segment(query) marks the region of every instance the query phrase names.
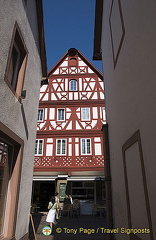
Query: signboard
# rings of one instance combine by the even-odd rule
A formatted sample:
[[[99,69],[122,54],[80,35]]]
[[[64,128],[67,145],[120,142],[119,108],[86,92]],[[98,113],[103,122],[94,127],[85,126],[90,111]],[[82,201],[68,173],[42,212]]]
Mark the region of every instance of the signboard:
[[[66,190],[66,183],[60,183],[59,188],[59,201],[62,202],[63,202],[65,197],[66,197],[66,192],[65,194]]]

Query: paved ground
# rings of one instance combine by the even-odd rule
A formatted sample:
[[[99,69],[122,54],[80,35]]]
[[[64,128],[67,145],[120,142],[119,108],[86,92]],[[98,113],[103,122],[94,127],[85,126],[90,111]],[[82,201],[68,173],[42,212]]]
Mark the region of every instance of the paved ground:
[[[35,227],[37,240],[105,240],[107,239],[107,235],[103,232],[103,228],[107,227],[106,226],[106,219],[99,216],[91,217],[93,216],[81,216],[79,217],[75,216],[71,217],[65,216],[61,218],[60,219],[59,224],[58,222],[56,226],[54,226],[51,236],[47,236],[43,235],[42,230],[45,226],[48,226],[48,223],[45,221],[46,217],[46,213],[40,213],[32,215]],[[32,228],[30,226],[29,237],[30,240],[34,240],[35,239],[32,232]]]

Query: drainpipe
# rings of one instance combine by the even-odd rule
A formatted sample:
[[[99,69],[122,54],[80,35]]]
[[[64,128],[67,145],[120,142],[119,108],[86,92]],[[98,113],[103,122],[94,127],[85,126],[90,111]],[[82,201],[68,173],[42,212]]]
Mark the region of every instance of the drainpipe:
[[[112,203],[112,198],[111,181],[110,163],[110,158],[109,143],[108,128],[108,124],[104,124],[102,128],[103,133],[104,147],[104,168],[105,182],[106,200],[106,214],[107,224],[107,228],[112,229],[113,229],[113,220]],[[114,238],[113,234],[108,234],[108,238],[109,240],[113,240]]]

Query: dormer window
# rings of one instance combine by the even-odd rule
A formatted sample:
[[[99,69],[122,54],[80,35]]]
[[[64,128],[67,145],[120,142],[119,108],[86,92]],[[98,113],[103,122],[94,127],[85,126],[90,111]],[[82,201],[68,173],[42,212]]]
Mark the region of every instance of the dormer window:
[[[70,86],[69,87],[70,91],[77,91],[77,80],[73,79],[71,80],[70,81]]]

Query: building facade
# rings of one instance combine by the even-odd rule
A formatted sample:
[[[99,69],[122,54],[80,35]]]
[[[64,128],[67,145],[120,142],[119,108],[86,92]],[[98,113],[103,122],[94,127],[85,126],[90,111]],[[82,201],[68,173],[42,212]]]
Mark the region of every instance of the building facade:
[[[156,222],[155,209],[156,211],[155,200],[156,193],[155,186],[155,177],[156,165],[155,161],[156,153],[155,142],[156,134],[155,121],[156,115],[155,106],[156,102],[155,93],[156,86],[155,75],[155,59],[156,49],[155,45],[156,35],[156,31],[155,27],[156,21],[156,1],[149,2],[137,0],[127,1],[118,0],[106,1],[96,0],[96,6],[95,34],[94,45],[94,59],[102,59],[105,76],[104,82],[105,86],[106,109],[109,137],[109,148],[107,152],[108,154],[110,149],[110,173],[111,177],[112,197],[113,228],[123,228],[132,229],[131,234],[122,233],[114,235],[115,239],[125,240],[130,239],[134,239],[151,240],[156,239]],[[135,235],[133,230],[136,229]]]
[[[0,239],[28,239],[29,216],[31,203],[31,198],[33,167],[34,150],[36,134],[37,111],[39,96],[39,91],[42,77],[47,77],[43,24],[42,1],[24,0],[18,0],[12,1],[6,0],[2,0],[0,10],[0,54],[1,58],[0,63],[0,107],[1,111],[0,118]]]
[[[34,164],[34,196],[42,198],[42,188],[47,190],[51,194],[55,191],[54,182],[57,178],[65,178],[63,183],[67,182],[68,193],[72,194],[73,198],[77,198],[81,200],[88,200],[97,201],[102,198],[102,190],[98,188],[96,182],[98,181],[100,187],[104,181],[99,180],[104,178],[104,159],[102,131],[101,130],[103,123],[105,123],[105,112],[104,95],[103,78],[101,74],[78,50],[71,48],[49,72],[48,75],[49,80],[48,85],[43,85],[40,90],[40,98],[38,114],[37,133]],[[64,195],[60,195],[60,200],[64,199]],[[60,192],[57,185],[57,192]],[[51,184],[53,180],[53,187]],[[47,181],[49,181],[49,187]]]

